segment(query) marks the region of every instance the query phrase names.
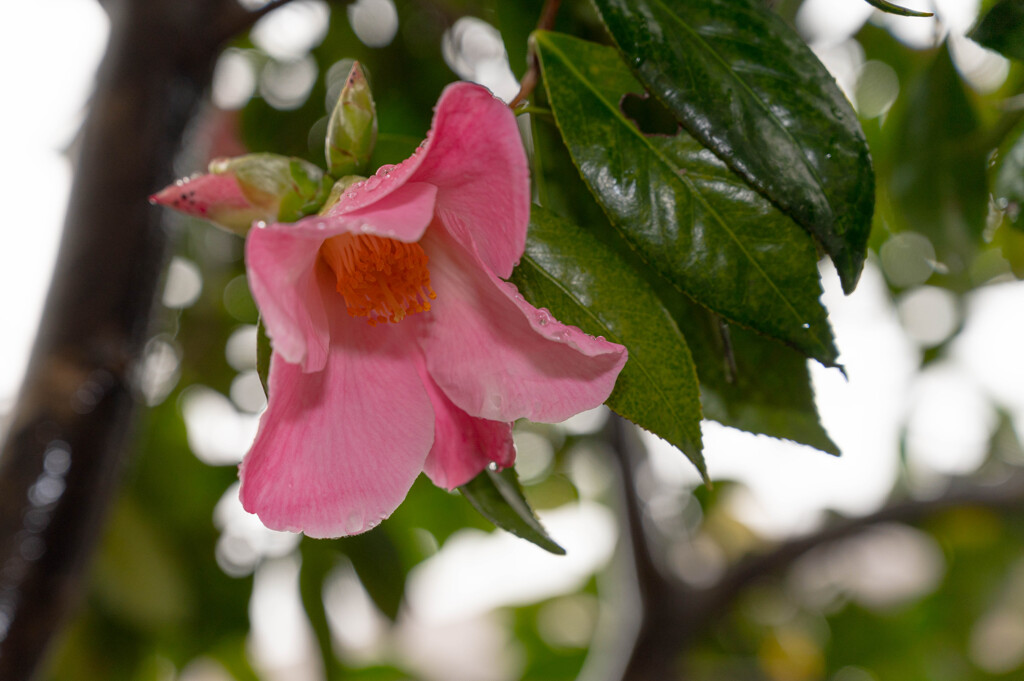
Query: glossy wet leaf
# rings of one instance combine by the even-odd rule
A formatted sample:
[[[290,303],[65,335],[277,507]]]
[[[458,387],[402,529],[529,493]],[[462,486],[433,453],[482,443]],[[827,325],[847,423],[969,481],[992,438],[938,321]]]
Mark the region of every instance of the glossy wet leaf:
[[[669,312],[645,280],[612,249],[596,240],[582,228],[538,206],[533,206],[526,251],[512,278],[526,298],[535,305],[548,308],[558,320],[628,347],[629,358],[607,403],[616,412],[681,449],[706,478],[700,429],[701,411],[696,369],[687,343]]]
[[[819,296],[821,292],[814,243],[803,230],[733,173],[711,152],[681,130],[675,136],[645,135],[620,111],[619,103],[627,93],[644,92],[613,49],[559,34],[539,31],[535,36],[548,95],[559,128],[577,167],[618,231],[649,265],[696,301],[735,322],[785,341],[826,365],[834,365],[837,353]]]
[[[559,555],[565,555],[565,550],[551,539],[535,515],[524,496],[513,467],[499,472],[485,470],[459,489],[463,496],[486,518],[498,527],[530,542],[549,552]]]
[[[933,16],[933,12],[925,12],[912,10],[883,0],[864,0],[870,5],[884,12],[900,16],[915,17],[929,17]]]
[[[674,113],[688,131],[819,240],[834,262],[847,292],[854,289],[864,262],[874,203],[874,180],[868,148],[855,113],[825,67],[820,63],[803,40],[761,0],[594,0],[600,14],[637,78]]]
[[[994,4],[967,35],[983,46],[996,51],[1009,58],[1020,60],[1024,60],[1024,0],[1001,0]]]

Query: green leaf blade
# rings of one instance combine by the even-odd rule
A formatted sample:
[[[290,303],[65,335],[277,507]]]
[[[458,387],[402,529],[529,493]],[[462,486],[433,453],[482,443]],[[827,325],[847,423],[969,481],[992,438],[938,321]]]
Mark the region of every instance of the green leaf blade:
[[[867,144],[854,111],[828,72],[799,37],[760,0],[594,0],[600,15],[639,80],[668,107],[689,132],[728,164],[731,168],[818,239],[835,264],[847,293],[854,289],[865,260],[874,202],[874,179]]]
[[[499,472],[489,470],[485,470],[468,483],[459,487],[459,491],[482,515],[498,527],[532,543],[545,550],[557,555],[565,555],[565,550],[551,539],[537,518],[526,500],[520,487],[514,469],[510,468]]]
[[[994,4],[973,29],[968,33],[968,37],[985,47],[996,51],[1008,58],[1024,61],[1024,0],[1001,0]]]
[[[539,32],[535,36],[546,86],[557,123],[576,166],[616,228],[648,264],[693,299],[730,320],[786,342],[825,365],[834,367],[837,354],[821,301],[814,243],[799,227],[753,190],[710,152],[682,131],[673,137],[645,135],[622,114],[618,103],[626,94],[644,91],[612,49],[558,34]]]
[[[841,453],[820,422],[806,358],[793,349],[754,332],[733,326],[722,329],[718,318],[683,298],[675,297],[668,306],[689,342],[698,371],[704,417],[747,432],[797,442],[837,456]]]
[[[533,206],[526,251],[512,279],[526,298],[536,305],[548,308],[559,321],[577,326],[589,333],[625,345],[629,352],[629,358],[607,403],[610,408],[640,426],[658,435],[681,450],[707,480],[702,448],[700,422],[702,417],[696,367],[685,339],[668,311],[646,281],[609,247],[594,239],[580,227],[538,206]]]

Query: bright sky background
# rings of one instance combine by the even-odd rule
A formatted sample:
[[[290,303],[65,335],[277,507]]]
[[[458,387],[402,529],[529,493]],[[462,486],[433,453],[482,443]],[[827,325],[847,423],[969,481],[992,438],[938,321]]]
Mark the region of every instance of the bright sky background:
[[[810,529],[827,508],[862,514],[881,504],[897,473],[899,425],[910,415],[909,458],[915,470],[934,474],[966,471],[977,463],[996,420],[988,399],[997,398],[1009,409],[1020,431],[1024,426],[1024,314],[1024,285],[1010,282],[987,287],[972,296],[965,311],[967,326],[948,360],[917,377],[913,343],[900,328],[898,315],[921,314],[930,320],[953,314],[941,292],[923,289],[894,308],[877,267],[870,263],[854,296],[843,296],[830,266],[825,269],[825,297],[849,381],[834,370],[812,369],[824,424],[845,455],[838,459],[798,446],[706,424],[706,455],[712,479],[743,479],[750,489],[731,500],[740,516],[767,535]],[[0,201],[7,219],[0,253],[0,307],[5,314],[0,343],[0,419],[11,408],[30,347],[51,272],[72,174],[63,153],[79,124],[107,34],[106,18],[94,0],[44,0],[33,3],[8,3],[0,29],[0,86],[8,95],[0,136],[5,162],[0,168]],[[525,584],[542,582],[530,575],[549,573],[569,585],[589,568],[574,560],[547,566],[532,546],[499,535],[464,539],[423,567],[415,579],[433,586],[409,600],[436,621],[446,620],[451,603],[479,603],[485,590],[470,581],[446,579],[443,560],[474,560],[483,575],[521,559]],[[864,64],[863,56],[847,36],[873,14],[862,0],[808,0],[797,22],[849,93]],[[479,22],[465,24],[458,40],[450,37],[444,49],[450,64],[462,76],[479,80],[507,98],[515,90],[492,28]],[[556,538],[573,547],[573,535],[595,537],[590,546],[576,545],[576,555],[591,567],[608,559],[610,518],[587,505],[549,520]],[[958,64],[981,90],[1005,78],[1005,63],[964,40],[955,39]],[[653,470],[666,485],[693,485],[694,473],[678,453],[653,441]],[[930,44],[937,32],[934,21],[889,17],[882,21],[910,45]],[[978,0],[935,0],[935,6],[954,32],[963,32],[974,21]],[[385,0],[362,0],[351,8],[351,18],[392,15]],[[253,91],[253,75],[236,69],[238,80],[226,79],[221,93]],[[276,41],[272,23],[262,28],[267,49],[288,55],[289,44]],[[395,32],[379,28],[365,34],[367,44],[387,44]],[[203,403],[230,412],[234,409],[226,398],[202,393]],[[326,15],[313,2],[299,13],[322,22]],[[296,40],[309,40],[319,29],[298,25]],[[526,598],[508,575],[510,600]],[[908,7],[931,8],[931,2],[906,0]],[[251,418],[238,427],[244,438],[254,425]],[[273,568],[288,579],[292,568],[284,564]],[[279,22],[283,35],[297,14]],[[222,509],[220,524],[234,512]]]

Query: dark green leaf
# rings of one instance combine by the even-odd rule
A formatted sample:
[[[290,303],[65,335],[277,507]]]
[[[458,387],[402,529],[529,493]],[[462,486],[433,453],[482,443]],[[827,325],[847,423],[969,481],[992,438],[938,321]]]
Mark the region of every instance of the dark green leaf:
[[[396,620],[404,593],[407,572],[395,543],[386,529],[378,528],[373,531],[347,538],[339,542],[339,546],[352,562],[357,575],[376,606],[391,620]]]
[[[558,204],[558,212],[572,217],[574,223],[586,226],[587,236],[600,241],[596,246],[612,251],[645,279],[644,288],[654,291],[665,308],[670,311],[685,339],[696,365],[705,417],[742,430],[792,440],[832,453],[838,451],[819,423],[806,358],[796,350],[751,331],[735,326],[728,326],[736,372],[731,382],[727,373],[728,361],[719,318],[693,302],[652,271],[611,227],[572,165],[572,161],[553,124],[547,121],[540,123],[533,117],[535,177],[539,186],[557,183],[560,191],[541,192],[553,199],[568,198]],[[539,232],[535,225],[528,237],[528,254]],[[520,275],[518,271],[512,275],[515,282]]]
[[[565,550],[551,539],[539,522],[524,496],[518,482],[514,469],[509,468],[499,472],[485,470],[459,489],[463,496],[486,518],[497,526],[550,552],[559,555],[565,555]]]
[[[370,160],[370,166],[371,171],[384,164],[397,164],[410,157],[418,146],[423,140],[420,138],[404,135],[382,133],[377,136],[377,142]]]
[[[947,272],[954,277],[966,273],[983,238],[989,195],[987,186],[985,152],[969,142],[979,125],[964,86],[951,60],[947,45],[936,53],[934,60],[890,117],[894,164],[888,187],[896,208],[897,229],[907,229],[921,233],[928,237]]]
[[[901,16],[914,17],[930,17],[934,14],[930,12],[924,12],[912,10],[896,5],[885,0],[864,0],[870,5],[884,12]]]
[[[740,327],[722,324],[719,318],[682,297],[677,296],[667,303],[689,343],[697,365],[704,416],[725,425],[746,431],[794,441],[837,456],[840,452],[820,423],[806,358],[792,348]]]
[[[626,346],[630,357],[607,403],[615,411],[681,449],[706,478],[700,427],[701,414],[697,374],[689,348],[670,314],[644,279],[610,248],[597,241],[580,227],[538,206],[533,206],[526,251],[512,278],[524,296],[536,305],[547,307],[559,320]]]
[[[800,228],[734,174],[711,152],[681,130],[675,136],[645,135],[623,114],[618,105],[626,94],[644,91],[612,49],[558,34],[541,32],[535,35],[549,98],[559,127],[577,167],[616,228],[648,264],[697,301],[733,321],[785,341],[828,366],[835,365],[836,353],[824,309],[818,299],[821,291],[813,242]]]
[[[1024,60],[1024,0],[1000,0],[985,14],[974,28],[969,32],[968,36],[983,46],[996,51],[1009,58]]]
[[[602,18],[639,80],[660,99],[700,142],[711,149],[747,181],[817,238],[834,262],[847,293],[854,289],[864,262],[873,211],[874,181],[868,148],[854,111],[832,78],[800,37],[761,0],[594,0]]]

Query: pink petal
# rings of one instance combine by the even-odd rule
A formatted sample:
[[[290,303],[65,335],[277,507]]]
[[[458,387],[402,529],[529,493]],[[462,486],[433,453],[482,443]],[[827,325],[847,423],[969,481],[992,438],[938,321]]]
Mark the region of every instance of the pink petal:
[[[421,243],[430,258],[431,281],[437,296],[420,338],[430,375],[453,403],[473,416],[507,422],[523,417],[542,422],[557,422],[605,402],[628,355],[623,346],[591,337],[575,327],[565,325],[527,303],[511,284],[502,281],[486,270],[481,262],[441,230],[431,229]]]
[[[166,187],[159,192],[149,197],[151,203],[166,206],[192,216],[207,219],[231,228],[243,235],[253,221],[267,218],[266,210],[253,204],[243,192],[234,176],[225,174],[205,174],[190,178],[186,178]]]
[[[448,230],[464,247],[474,247],[486,265],[500,277],[508,277],[523,253],[530,211],[529,176],[527,161],[515,117],[508,107],[483,87],[461,81],[447,87],[438,102],[430,134],[423,152],[423,160],[411,179],[428,182],[438,187],[436,212]]]
[[[435,415],[434,443],[425,462],[424,471],[435,485],[451,490],[470,481],[494,461],[502,469],[514,465],[515,453],[511,432],[513,424],[472,417],[454,405],[428,375],[424,369],[421,375],[432,403]]]
[[[347,231],[362,233],[369,233],[392,238],[409,243],[418,241],[431,221],[434,211],[437,188],[430,184],[419,182],[407,182],[382,196],[375,202],[357,210],[342,210],[342,201],[334,206],[322,219],[329,223],[334,220],[350,226]],[[376,178],[372,177],[364,181],[368,184]],[[354,187],[352,192],[358,192],[360,188]]]
[[[432,217],[436,190],[433,186],[421,183],[408,183],[371,207],[344,215],[311,216],[292,224],[277,223],[251,230],[246,245],[246,260],[250,286],[275,351],[287,362],[302,364],[304,371],[317,371],[323,368],[330,340],[324,309],[324,297],[332,304],[339,302],[329,273],[321,271],[319,249],[325,239],[342,233],[375,234],[410,242],[419,239]]]
[[[328,273],[318,274],[319,249],[325,236],[293,230],[294,225],[275,225],[252,229],[246,241],[246,261],[249,287],[260,310],[262,322],[272,342],[275,354],[286,362],[301,365],[304,371],[320,371],[327,360],[330,337],[323,301],[323,289],[331,290]]]
[[[506,105],[481,86],[459,81],[446,87],[437,104],[431,130],[418,151],[399,165],[383,167],[363,184],[348,191],[332,212],[339,214],[353,213],[381,201],[407,182],[425,182],[437,187],[436,211],[447,229],[465,246],[472,244],[488,266],[500,276],[508,277],[524,250],[529,214],[529,178],[527,162],[515,117]]]
[[[404,498],[423,466],[433,438],[433,411],[417,369],[416,346],[399,324],[371,327],[363,322],[338,318],[332,324],[331,354],[322,372],[306,373],[274,354],[270,376],[270,399],[254,444],[242,464],[240,498],[245,509],[256,514],[270,529],[300,531],[312,537],[333,537],[364,532],[391,514]]]

